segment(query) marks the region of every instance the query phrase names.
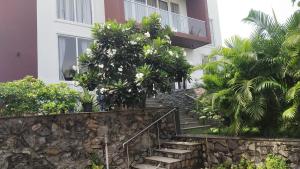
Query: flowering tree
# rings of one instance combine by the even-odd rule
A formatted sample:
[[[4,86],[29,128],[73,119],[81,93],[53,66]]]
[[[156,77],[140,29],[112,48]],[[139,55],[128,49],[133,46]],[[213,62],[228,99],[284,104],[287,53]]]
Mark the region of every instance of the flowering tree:
[[[160,16],[154,15],[148,18],[144,18],[141,25],[137,25],[134,21],[130,21],[124,24],[120,24],[113,22],[108,22],[105,24],[95,24],[92,32],[95,40],[88,51],[79,58],[80,66],[80,72],[76,78],[79,83],[79,85],[91,91],[97,89],[106,99],[106,103],[111,106],[128,105],[126,106],[144,105],[146,97],[156,94],[158,92],[170,92],[173,82],[189,78],[189,70],[191,67],[184,58],[185,52],[180,48],[172,45],[170,37],[172,34],[169,27],[163,28],[160,22]]]

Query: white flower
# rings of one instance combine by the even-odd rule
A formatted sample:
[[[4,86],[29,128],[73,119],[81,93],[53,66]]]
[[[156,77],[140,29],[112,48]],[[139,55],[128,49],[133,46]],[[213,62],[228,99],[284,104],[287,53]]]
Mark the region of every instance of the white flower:
[[[136,76],[137,79],[139,80],[143,78],[144,76],[144,74],[142,73],[137,73]]]
[[[115,55],[117,51],[116,49],[110,49],[106,52],[108,53],[108,57],[111,57]]]
[[[153,53],[153,49],[151,47],[149,50],[148,48],[145,52],[145,55],[148,55]]]
[[[89,48],[87,48],[86,51],[87,56],[89,57],[93,57],[93,54],[91,49]]]
[[[108,90],[109,89],[103,88],[101,88],[100,90],[100,94],[101,92],[102,94]]]
[[[183,56],[187,56],[187,55],[186,51],[183,51]]]
[[[149,38],[151,36],[149,32],[146,32],[144,35]]]
[[[128,89],[129,94],[132,90],[130,89]]]
[[[78,67],[74,65],[72,66],[72,70],[77,71],[78,69]]]
[[[109,64],[113,67],[114,67],[114,63]]]
[[[172,51],[168,51],[168,52],[172,57],[174,54]]]
[[[135,41],[130,41],[131,46],[132,45],[136,45],[138,43]]]
[[[167,35],[165,35],[165,38],[168,40],[170,40],[170,37]]]
[[[121,68],[120,66],[118,69],[119,72],[122,72],[123,70],[122,66]]]
[[[105,65],[101,64],[97,66],[102,69],[105,67],[103,66]]]

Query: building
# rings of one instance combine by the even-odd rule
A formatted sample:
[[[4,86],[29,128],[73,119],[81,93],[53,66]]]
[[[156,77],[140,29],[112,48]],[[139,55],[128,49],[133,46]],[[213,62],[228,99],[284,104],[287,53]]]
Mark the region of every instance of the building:
[[[92,23],[103,23],[108,20],[115,20],[122,23],[129,19],[134,19],[139,21],[144,17],[156,12],[160,14],[162,18],[162,23],[171,26],[175,33],[172,43],[186,49],[187,53],[187,59],[194,65],[202,63],[203,58],[207,56],[212,46],[219,45],[221,37],[219,31],[218,13],[216,0],[39,0],[1,0],[0,13],[0,81],[9,81],[22,78],[27,75],[32,75],[48,83],[51,83],[68,80],[66,75],[73,65],[77,65],[77,56],[84,52],[92,41],[91,32]],[[201,72],[193,73],[194,83],[201,76]]]

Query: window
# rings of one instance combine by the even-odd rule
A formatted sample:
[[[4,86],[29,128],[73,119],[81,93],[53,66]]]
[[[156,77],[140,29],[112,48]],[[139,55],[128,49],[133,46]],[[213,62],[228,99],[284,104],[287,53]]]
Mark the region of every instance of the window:
[[[164,10],[168,11],[168,3],[165,1],[159,0],[159,8]]]
[[[155,7],[157,7],[157,0],[147,0],[147,4],[150,6]]]
[[[57,17],[60,19],[77,22],[87,24],[92,24],[92,7],[91,0],[57,0]]]
[[[179,4],[173,3],[171,3],[171,12],[178,14],[180,13],[179,8]]]
[[[75,71],[74,70],[73,66],[78,66],[77,58],[88,48],[91,42],[91,40],[76,37],[72,37],[60,35],[58,37],[58,43],[59,63],[59,79],[61,80],[65,80],[69,81],[73,79]]]

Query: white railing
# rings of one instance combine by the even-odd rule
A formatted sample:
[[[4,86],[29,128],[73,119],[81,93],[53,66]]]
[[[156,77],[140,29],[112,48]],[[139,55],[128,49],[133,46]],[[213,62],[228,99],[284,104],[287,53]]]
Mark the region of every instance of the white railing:
[[[206,26],[206,22],[201,20],[196,19],[181,15],[168,11],[137,2],[135,2],[132,0],[124,0],[125,6],[125,19],[128,20],[133,19],[137,21],[137,22],[141,22],[144,16],[145,17],[152,15],[150,14],[156,13],[160,15],[161,17],[161,21],[162,25],[166,26],[166,25],[170,26],[173,31],[178,32],[195,35],[203,37],[207,37]]]

